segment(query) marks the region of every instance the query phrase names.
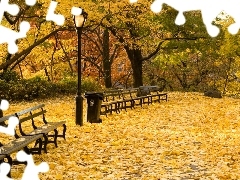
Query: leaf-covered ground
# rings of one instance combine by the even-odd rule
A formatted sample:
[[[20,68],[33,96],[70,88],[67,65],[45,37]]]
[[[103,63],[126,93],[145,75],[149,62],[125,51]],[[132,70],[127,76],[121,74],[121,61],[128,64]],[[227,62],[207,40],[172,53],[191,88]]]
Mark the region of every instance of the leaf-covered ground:
[[[75,126],[75,101],[74,97],[65,97],[29,103],[24,102],[20,103],[11,103],[10,112],[20,110],[34,105],[40,103],[45,103],[48,111],[47,116],[49,121],[67,120],[67,141],[60,139],[58,149],[51,145],[48,146],[49,154],[34,155],[35,162],[38,163],[45,161],[50,165],[50,172],[39,175],[41,179],[65,179],[69,180],[94,179],[115,179],[119,180],[136,179],[170,179],[236,179],[240,179],[240,100],[231,98],[215,99],[205,97],[201,94],[197,93],[169,93],[169,101],[150,105],[146,105],[142,108],[138,107],[133,110],[123,111],[119,114],[114,114],[107,117],[103,116],[103,124],[92,124],[85,122],[83,127]],[[24,166],[14,166],[13,171],[13,177],[20,178]]]

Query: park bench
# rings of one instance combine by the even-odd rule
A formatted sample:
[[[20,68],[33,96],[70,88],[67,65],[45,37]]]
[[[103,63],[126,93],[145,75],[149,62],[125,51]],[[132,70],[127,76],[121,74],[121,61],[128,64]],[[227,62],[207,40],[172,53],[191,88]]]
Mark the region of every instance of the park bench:
[[[148,105],[152,102],[150,100],[152,99],[144,93],[142,91],[140,88],[133,88],[131,91],[131,95],[133,102],[133,107],[138,106],[136,105],[140,105],[142,108],[142,105],[147,103]]]
[[[167,97],[167,93],[165,93],[161,92],[161,88],[160,88],[157,86],[141,86],[139,87],[140,91],[140,96],[148,96],[149,98],[147,103],[150,104],[148,103],[159,102],[159,104],[162,100],[167,101],[168,95]]]
[[[142,86],[138,88],[121,89],[109,90],[104,92],[103,95],[103,102],[101,105],[101,110],[100,114],[102,115],[106,115],[107,117],[107,113],[113,114],[111,113],[114,111],[118,114],[122,109],[127,110],[127,108],[134,108],[134,107],[139,105],[142,107],[143,104],[148,104],[148,105],[154,102],[159,102],[163,100],[167,101],[167,93],[162,93],[159,87],[155,86]]]
[[[103,101],[101,105],[101,109],[104,109],[103,111],[101,110],[101,115],[107,115],[107,113],[113,114],[112,113],[114,110],[117,114],[119,111],[118,106],[118,102],[116,101],[121,100],[121,93],[120,91],[122,90],[107,90],[109,91],[104,91],[103,94]]]
[[[21,150],[23,150],[27,153],[30,154],[41,154],[42,146],[42,141],[43,135],[41,134],[39,134],[31,136],[19,136],[18,132],[16,131],[17,127],[15,130],[14,140],[13,138],[13,140],[6,138],[0,140],[0,163],[5,162],[9,163],[11,167],[14,164],[26,164],[26,162],[20,162],[16,160],[13,160],[11,156],[12,154],[17,152]],[[0,118],[0,122],[1,126],[7,126],[9,119],[10,117],[15,116],[15,114],[11,114],[13,115],[3,116],[4,117]],[[37,141],[39,145],[38,147],[34,146],[35,147],[29,147],[30,144],[35,143],[35,145]],[[11,177],[11,172],[10,173],[9,171],[8,176]]]
[[[21,135],[24,136],[32,136],[39,135],[39,134],[43,135],[44,140],[42,143],[44,152],[47,153],[47,144],[53,143],[57,148],[57,137],[61,137],[65,139],[66,128],[66,124],[65,126],[66,121],[52,122],[48,122],[46,119],[45,115],[47,111],[44,108],[45,104],[41,104],[31,108],[26,109],[22,111],[15,113],[16,117],[18,117],[19,121],[19,130]],[[57,128],[59,127],[62,126],[63,130],[62,134],[59,134]],[[53,140],[48,139],[53,137]],[[34,145],[36,145],[40,142],[38,142]],[[31,125],[28,124],[30,123]]]
[[[57,147],[57,137],[61,137],[65,139],[66,128],[65,121],[53,122],[47,122],[45,117],[46,111],[44,108],[44,104],[39,105],[22,111],[0,118],[0,122],[1,126],[7,126],[6,120],[7,122],[11,116],[15,116],[19,119],[19,123],[15,130],[15,136],[14,134],[15,139],[7,142],[8,143],[2,143],[0,140],[0,163],[5,162],[6,158],[11,167],[14,164],[26,164],[26,162],[21,162],[12,159],[11,155],[16,152],[20,150],[24,150],[27,154],[41,154],[42,150],[47,154],[47,144],[52,143]],[[59,126],[63,126],[63,133],[59,135],[57,129]],[[29,147],[30,143],[35,145],[33,147]],[[49,140],[49,137],[53,137],[53,140]],[[8,176],[11,177],[10,171]],[[54,134],[50,134],[50,132],[54,132]],[[25,132],[28,131],[28,133]],[[24,123],[29,123],[27,124]]]
[[[123,109],[132,108],[133,106],[133,101],[131,97],[131,90],[129,89],[116,89],[112,90],[108,90],[103,93],[103,102],[100,108],[105,110],[101,111],[101,115],[107,115],[107,113],[113,114],[112,113],[113,111],[117,113],[118,113]]]
[[[126,112],[128,107],[129,108],[133,109],[134,105],[133,98],[132,100],[131,94],[132,89],[123,89],[121,90],[120,91],[120,97],[121,99],[117,101],[118,106],[118,110],[120,113],[120,110],[124,109]]]

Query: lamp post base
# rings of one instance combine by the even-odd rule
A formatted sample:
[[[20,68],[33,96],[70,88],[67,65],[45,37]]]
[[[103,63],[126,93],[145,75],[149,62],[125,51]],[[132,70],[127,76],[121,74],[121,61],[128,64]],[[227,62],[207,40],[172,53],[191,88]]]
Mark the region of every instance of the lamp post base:
[[[83,97],[80,95],[81,96],[77,95],[76,98],[76,124],[82,126],[83,126]]]

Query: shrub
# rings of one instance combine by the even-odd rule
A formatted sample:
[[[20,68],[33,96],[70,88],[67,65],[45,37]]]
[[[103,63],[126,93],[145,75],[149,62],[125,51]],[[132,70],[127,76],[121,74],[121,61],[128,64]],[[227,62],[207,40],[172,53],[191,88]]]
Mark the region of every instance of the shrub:
[[[20,79],[19,75],[14,71],[8,70],[6,71],[4,71],[0,73],[0,80],[2,80],[6,82],[15,81],[19,80]]]
[[[74,77],[69,76],[71,77],[66,77],[61,80],[58,84],[59,88],[60,86],[59,90],[62,91],[58,93],[68,94],[72,94],[77,92],[77,79]]]
[[[8,99],[13,100],[31,100],[39,98],[45,98],[52,97],[60,95],[69,94],[76,94],[77,92],[77,82],[76,78],[72,78],[64,79],[62,81],[55,83],[50,82],[39,76],[37,76],[29,79],[25,79],[14,81],[9,81],[1,80],[0,78],[0,98]],[[82,80],[82,92],[91,91],[97,91],[101,89],[101,88],[98,84],[98,83],[91,79],[87,78]]]
[[[82,86],[82,92],[93,91],[101,91],[102,89],[101,85],[91,78],[84,78],[82,81],[81,86],[82,84],[81,88]]]

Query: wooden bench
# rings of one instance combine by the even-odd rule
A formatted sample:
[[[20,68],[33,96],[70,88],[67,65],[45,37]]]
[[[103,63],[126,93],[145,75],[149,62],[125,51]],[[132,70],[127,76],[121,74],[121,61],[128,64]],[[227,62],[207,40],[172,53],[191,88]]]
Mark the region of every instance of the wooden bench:
[[[133,101],[131,97],[131,90],[129,89],[117,89],[113,90],[109,90],[104,92],[103,95],[103,102],[101,106],[101,109],[104,109],[103,111],[101,110],[101,115],[107,115],[107,113],[113,114],[111,113],[113,112],[120,113],[120,110],[129,108],[133,108]]]
[[[159,104],[162,100],[167,101],[168,95],[167,97],[167,93],[165,93],[161,92],[161,89],[157,86],[142,86],[138,88],[140,89],[140,94],[146,96],[148,96],[149,97],[148,104],[151,103],[155,102],[159,102]]]
[[[100,114],[103,115],[107,115],[107,113],[113,114],[112,113],[114,110],[117,114],[119,111],[118,107],[118,103],[117,101],[121,100],[121,90],[107,90],[109,91],[104,91],[103,94],[103,101],[101,105],[101,111]],[[102,111],[102,109],[103,109],[105,110]]]
[[[134,105],[133,98],[132,100],[131,94],[132,89],[122,89],[120,92],[120,100],[117,101],[119,113],[120,111],[120,110],[124,109],[126,112],[128,107],[129,108],[133,109]]]
[[[45,104],[41,104],[31,108],[26,109],[15,114],[17,118],[18,116],[19,122],[19,129],[21,136],[32,136],[39,135],[39,134],[43,135],[44,140],[43,143],[43,149],[46,154],[47,152],[47,144],[54,143],[55,147],[57,147],[57,137],[61,137],[65,139],[66,128],[66,124],[65,126],[66,121],[52,122],[48,122],[46,119],[45,115],[47,111],[44,108]],[[62,134],[59,134],[57,128],[59,127],[62,126],[63,130]],[[29,124],[30,121],[31,125],[26,128],[27,127],[23,124]],[[53,140],[48,139],[53,137]],[[38,141],[36,144],[37,145]]]
[[[41,134],[39,134],[31,136],[19,136],[19,135],[16,130],[17,129],[16,127],[15,132],[14,138],[15,139],[11,140],[5,138],[0,140],[0,163],[5,162],[9,163],[11,167],[14,164],[26,164],[26,162],[18,162],[17,160],[13,160],[11,156],[12,154],[17,152],[20,150],[24,150],[26,153],[31,154],[41,154],[42,145],[42,141],[43,135]],[[1,126],[7,126],[7,121],[9,121],[9,118],[13,116],[15,116],[15,114],[11,114],[13,115],[3,116],[4,117],[0,118],[0,122]],[[28,147],[30,144],[35,143],[35,145],[37,141],[39,145],[38,147],[34,146],[33,148]],[[9,171],[8,176],[11,177],[11,172],[10,173]],[[3,142],[4,140],[4,144]]]
[[[138,105],[142,107],[143,104],[148,104],[148,105],[154,102],[159,102],[163,100],[167,101],[167,93],[162,93],[159,87],[155,86],[142,86],[138,88],[121,89],[111,90],[110,90],[103,92],[103,102],[101,106],[101,110],[100,114],[102,115],[106,115],[107,117],[107,113],[113,114],[111,113],[114,111],[118,114],[123,108],[126,112],[127,108],[129,108],[133,109],[134,107]]]
[[[141,89],[139,88],[133,88],[132,91],[131,95],[134,103],[134,106],[140,105],[142,108],[142,105],[147,103],[148,105],[152,102],[150,100],[152,99],[148,96],[142,93]]]
[[[11,155],[16,152],[20,150],[24,150],[27,154],[41,154],[42,150],[47,154],[47,144],[52,143],[57,147],[57,137],[61,137],[65,139],[66,128],[65,121],[55,122],[47,122],[45,117],[46,111],[44,108],[44,104],[40,105],[26,109],[17,113],[0,118],[0,124],[4,126],[8,126],[7,125],[6,121],[8,121],[10,117],[14,116],[19,119],[19,123],[15,130],[15,136],[14,134],[15,139],[6,143],[0,143],[0,162],[8,162],[11,166],[14,164],[26,164],[26,162],[21,162],[12,159]],[[59,126],[63,126],[63,133],[59,134],[57,129]],[[32,148],[28,147],[32,143],[35,145]],[[50,137],[53,137],[53,140],[49,140]],[[9,172],[8,176],[11,177],[11,173]],[[28,122],[28,126],[24,124]],[[54,132],[54,134],[50,134],[50,132]]]
[[[121,89],[105,91],[103,94],[104,96],[103,102],[101,106],[101,110],[102,108],[104,109],[102,112],[102,109],[100,115],[106,115],[107,117],[107,113],[113,114],[111,113],[114,111],[117,113],[119,113],[123,108],[126,112],[127,108],[134,108],[135,105],[142,105],[145,101],[147,98],[150,105],[150,97],[146,96],[138,96],[139,92],[139,88],[130,88],[128,89]]]

